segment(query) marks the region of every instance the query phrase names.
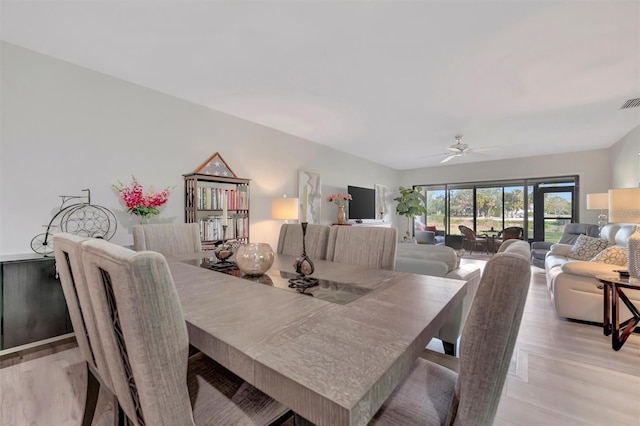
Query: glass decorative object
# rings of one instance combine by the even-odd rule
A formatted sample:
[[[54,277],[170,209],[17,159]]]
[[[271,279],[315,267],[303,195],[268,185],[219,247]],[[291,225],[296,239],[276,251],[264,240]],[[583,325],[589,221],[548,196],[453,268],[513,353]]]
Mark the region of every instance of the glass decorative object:
[[[238,267],[244,274],[252,276],[258,276],[264,274],[272,265],[274,261],[274,252],[268,243],[250,243],[241,245],[236,252],[236,263]]]
[[[346,216],[344,208],[344,206],[338,206],[337,219],[337,223],[340,224],[345,224],[346,222]]]

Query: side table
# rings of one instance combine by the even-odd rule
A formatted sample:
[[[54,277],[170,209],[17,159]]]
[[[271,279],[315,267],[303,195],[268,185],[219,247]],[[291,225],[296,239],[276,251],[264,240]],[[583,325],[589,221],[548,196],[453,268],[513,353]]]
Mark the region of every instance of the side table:
[[[624,279],[616,275],[608,275],[596,275],[596,278],[603,284],[604,302],[603,332],[605,336],[612,335],[612,346],[613,350],[618,351],[623,345],[640,321],[640,313],[638,309],[629,299],[622,289],[629,289],[640,290],[640,285],[630,283],[628,278]],[[624,303],[632,314],[632,317],[620,324],[618,307],[620,299]]]

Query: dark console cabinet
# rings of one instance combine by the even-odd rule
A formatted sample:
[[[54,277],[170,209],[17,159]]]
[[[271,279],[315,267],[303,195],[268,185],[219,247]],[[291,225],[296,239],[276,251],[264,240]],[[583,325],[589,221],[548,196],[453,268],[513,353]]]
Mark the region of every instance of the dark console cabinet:
[[[19,256],[0,256],[0,301],[1,327],[0,349],[6,349],[72,332],[73,331],[60,281],[56,276],[55,261],[53,257],[44,257],[36,254]]]

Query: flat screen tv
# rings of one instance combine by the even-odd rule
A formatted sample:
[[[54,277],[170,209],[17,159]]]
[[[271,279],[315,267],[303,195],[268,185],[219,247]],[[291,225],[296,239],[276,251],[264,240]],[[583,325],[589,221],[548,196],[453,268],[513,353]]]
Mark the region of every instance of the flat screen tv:
[[[349,202],[348,211],[348,219],[375,219],[376,215],[375,210],[375,190],[373,189],[351,186],[347,187],[348,192],[352,197],[352,201]]]

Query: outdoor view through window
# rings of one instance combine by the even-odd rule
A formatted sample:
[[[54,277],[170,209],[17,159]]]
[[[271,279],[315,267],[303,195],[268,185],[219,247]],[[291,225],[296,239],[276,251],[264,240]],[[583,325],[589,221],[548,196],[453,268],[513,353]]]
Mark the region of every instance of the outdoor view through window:
[[[576,196],[577,176],[522,180],[518,181],[465,183],[460,184],[427,185],[415,186],[423,191],[427,200],[427,213],[423,216],[415,219],[414,230],[424,230],[426,226],[433,226],[449,235],[461,235],[458,225],[465,225],[479,234],[492,231],[497,232],[509,227],[522,227],[527,240],[536,240],[557,241],[562,234],[564,226],[568,223],[577,221]]]

